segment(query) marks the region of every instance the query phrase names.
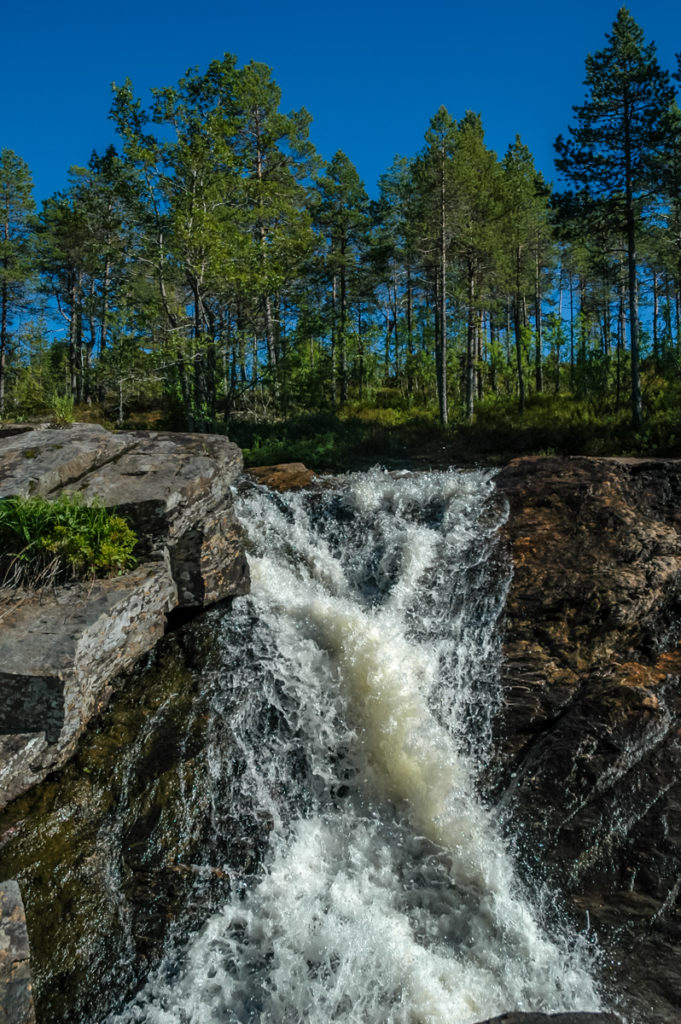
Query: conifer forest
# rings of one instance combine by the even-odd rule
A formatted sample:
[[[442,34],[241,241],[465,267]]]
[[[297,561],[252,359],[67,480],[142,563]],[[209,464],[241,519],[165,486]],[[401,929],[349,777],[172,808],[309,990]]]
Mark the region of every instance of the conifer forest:
[[[633,16],[623,7],[599,48],[586,58],[583,93],[572,110],[556,111],[556,182],[545,180],[518,134],[501,155],[488,148],[479,112],[435,110],[418,153],[393,159],[371,199],[351,160],[341,150],[325,160],[308,139],[312,117],[305,108],[284,114],[271,68],[226,54],[203,70],[191,69],[175,85],[160,85],[145,106],[131,81],[112,85],[111,117],[117,142],[69,172],[68,185],[36,207],[30,168],[18,153],[2,148],[0,158],[0,419],[87,418],[107,423],[227,433],[263,462],[306,436],[312,461],[333,463],[339,440],[402,438],[415,447],[458,437],[464,445],[563,451],[677,453],[681,443],[681,112],[677,104],[681,67],[664,69]]]

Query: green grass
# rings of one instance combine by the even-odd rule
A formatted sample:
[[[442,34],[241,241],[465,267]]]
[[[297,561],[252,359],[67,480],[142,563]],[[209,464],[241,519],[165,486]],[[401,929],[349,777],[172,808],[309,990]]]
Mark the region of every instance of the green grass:
[[[246,466],[274,464],[282,462],[301,461],[318,472],[338,472],[366,467],[377,462],[393,464],[418,456],[429,446],[439,446],[445,434],[434,417],[425,413],[362,406],[354,404],[337,413],[330,412],[298,415],[285,420],[267,421],[233,421],[228,426],[229,437],[243,449]]]
[[[77,578],[101,576],[124,572],[136,563],[132,553],[138,538],[123,518],[112,513],[96,502],[88,504],[77,495],[62,495],[54,501],[39,497],[10,497],[0,501],[0,580],[4,585],[35,587]]]
[[[228,436],[243,448],[246,466],[301,461],[313,470],[334,472],[365,468],[372,464],[430,466],[453,464],[502,464],[519,455],[658,456],[681,456],[681,397],[668,386],[660,398],[650,385],[647,392],[643,430],[634,432],[627,404],[617,410],[602,403],[567,395],[534,394],[529,397],[522,417],[515,396],[491,395],[477,405],[473,423],[465,422],[462,411],[454,409],[450,427],[444,428],[438,423],[436,408],[409,408],[406,404],[390,406],[351,402],[340,411],[297,415],[284,420],[232,421],[227,426]]]

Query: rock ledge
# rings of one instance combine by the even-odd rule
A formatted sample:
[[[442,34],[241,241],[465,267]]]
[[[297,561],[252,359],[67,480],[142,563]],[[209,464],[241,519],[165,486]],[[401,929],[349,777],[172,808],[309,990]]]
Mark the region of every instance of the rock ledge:
[[[0,591],[0,808],[69,759],[90,718],[107,703],[113,679],[133,665],[163,635],[170,610],[199,608],[248,591],[248,570],[232,505],[231,486],[242,469],[241,451],[224,437],[154,432],[111,433],[96,425],[78,424],[69,428],[26,431],[0,439],[0,498],[14,495],[55,497],[62,492],[79,493],[125,515],[139,536],[137,568],[123,576],[39,592]]]

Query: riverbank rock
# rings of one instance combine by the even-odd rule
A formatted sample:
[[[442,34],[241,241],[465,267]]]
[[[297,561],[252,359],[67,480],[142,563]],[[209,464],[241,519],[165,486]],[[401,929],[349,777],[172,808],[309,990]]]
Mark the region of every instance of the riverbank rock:
[[[233,509],[231,487],[242,468],[241,451],[224,437],[153,432],[111,433],[96,425],[78,424],[63,429],[49,428],[18,433],[0,440],[0,497],[40,495],[51,498],[66,492],[97,500],[125,516],[138,534],[137,568],[117,578],[80,583],[53,590],[0,592],[0,808],[70,757],[88,721],[109,699],[111,681],[153,646],[166,629],[168,614],[177,609],[198,609],[249,590],[248,569]]]
[[[306,488],[315,480],[315,473],[300,462],[286,463],[269,466],[252,467],[247,470],[247,474],[257,482],[279,492]]]
[[[35,1017],[30,970],[30,953],[24,908],[18,886],[15,881],[0,882],[0,1021],[10,1024],[35,1024]]]
[[[612,995],[620,995],[625,1013],[634,1020],[664,1024],[679,1020],[681,1001],[681,911],[679,907],[681,840],[681,462],[674,460],[520,458],[497,475],[497,486],[508,498],[510,513],[505,533],[515,568],[507,602],[502,702],[495,724],[497,760],[490,789],[510,832],[515,835],[520,858],[529,878],[557,883],[580,929],[594,929],[609,954],[604,965]]]
[[[176,588],[165,562],[146,563],[123,576],[27,596],[7,595],[2,612],[0,647],[0,768],[0,807],[43,778],[46,772],[63,763],[71,754],[88,721],[108,700],[111,693],[110,681],[120,672],[130,668],[165,632],[166,616],[176,603]]]
[[[116,679],[110,703],[91,721],[70,761],[0,811],[0,877],[13,877],[21,887],[31,945],[31,963],[37,1019],[43,1024],[103,1021],[123,1000],[132,997],[172,942],[184,944],[185,936],[223,906],[234,886],[238,888],[259,871],[272,826],[268,814],[258,809],[242,780],[248,769],[240,737],[249,684],[246,676],[233,687],[223,685],[227,662],[221,628],[225,609],[217,605],[167,635],[130,672]],[[215,715],[215,699],[221,700],[221,715]],[[21,1019],[3,1020],[3,1024],[25,1024]]]

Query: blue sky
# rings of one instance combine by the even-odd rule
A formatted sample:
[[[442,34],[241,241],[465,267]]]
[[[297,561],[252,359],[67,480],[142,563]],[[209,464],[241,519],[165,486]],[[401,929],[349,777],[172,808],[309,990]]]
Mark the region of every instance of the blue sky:
[[[199,0],[146,0],[105,3],[27,1],[10,5],[3,15],[3,56],[0,65],[0,146],[12,149],[30,163],[38,200],[65,186],[69,165],[86,163],[93,148],[101,150],[115,137],[107,117],[111,100],[110,83],[128,77],[146,101],[149,87],[171,85],[191,66],[205,67],[211,59],[231,51],[242,64],[254,58],[271,66],[283,93],[284,110],[305,106],[314,117],[310,136],[325,159],[342,148],[356,165],[370,192],[396,153],[412,156],[420,147],[430,117],[443,103],[456,118],[469,109],[481,113],[489,144],[501,154],[518,131],[534,154],[536,166],[554,180],[553,139],[567,128],[574,104],[582,101],[585,54],[601,48],[617,12],[618,2],[579,0],[553,5],[530,0],[453,0],[447,3],[430,0],[348,0],[341,4],[255,0],[214,4]],[[656,41],[661,64],[672,69],[681,46],[681,5],[667,0],[636,1],[628,6],[649,40]]]

